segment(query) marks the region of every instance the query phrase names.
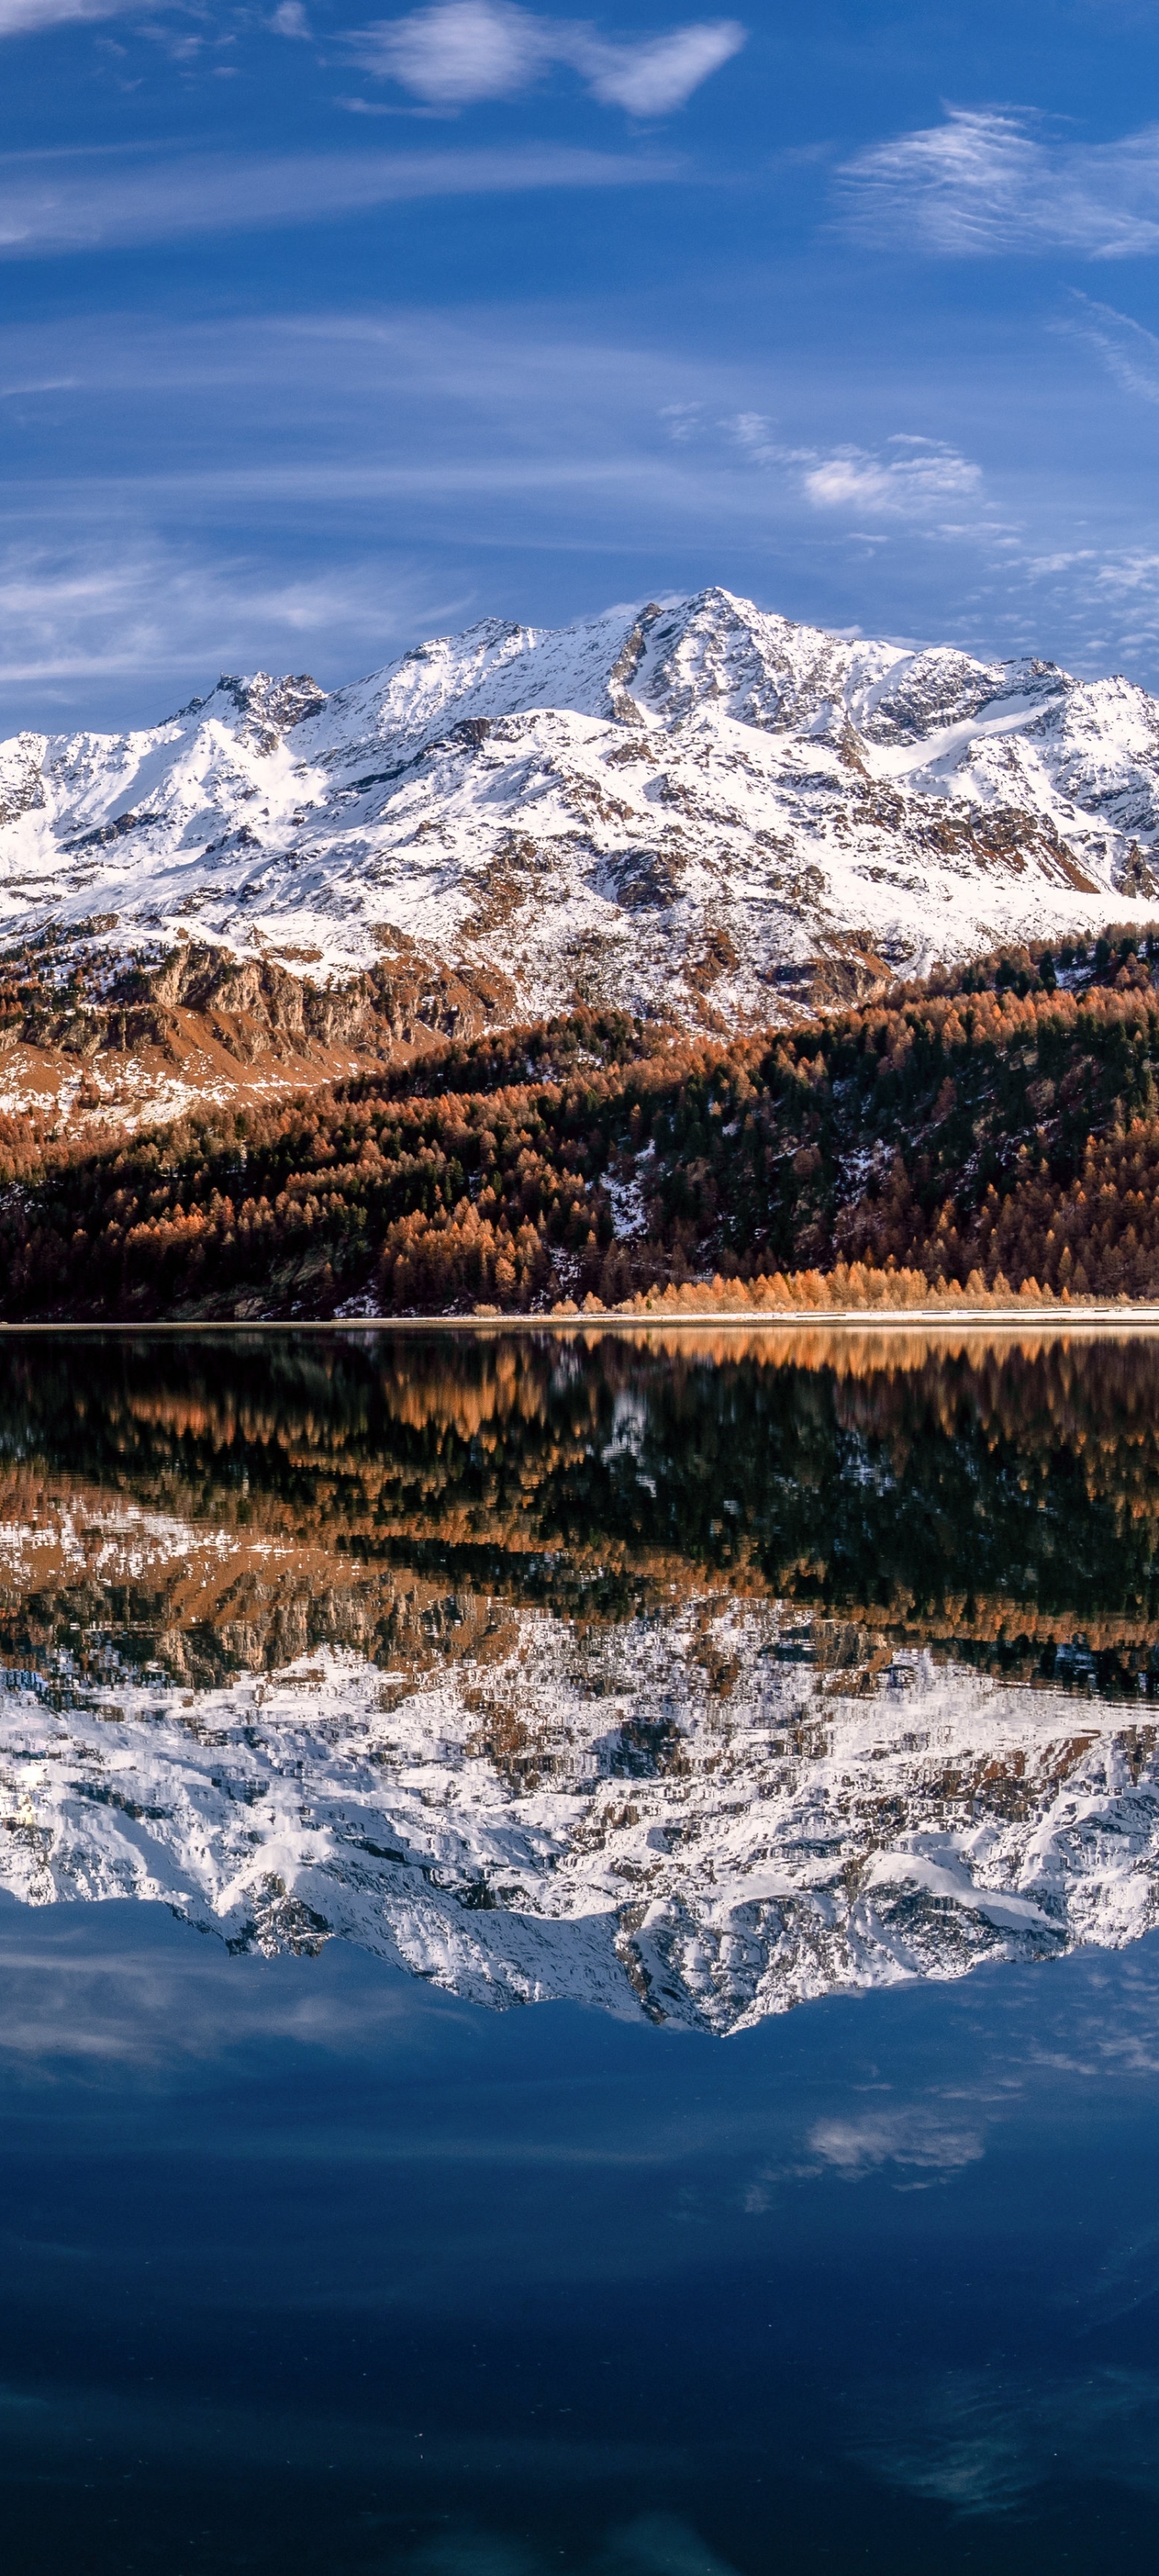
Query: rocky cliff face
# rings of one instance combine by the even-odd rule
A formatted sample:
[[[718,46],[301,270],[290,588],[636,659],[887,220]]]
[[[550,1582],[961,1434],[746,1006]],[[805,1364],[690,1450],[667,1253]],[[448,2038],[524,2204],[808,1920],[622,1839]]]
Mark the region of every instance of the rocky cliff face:
[[[1000,944],[1149,915],[1159,894],[1159,705],[1122,678],[1085,683],[1042,661],[983,665],[948,647],[915,651],[824,635],[716,590],[548,633],[487,621],[459,637],[426,643],[366,681],[328,696],[309,679],[231,678],[156,729],[120,736],[20,737],[0,747],[0,945],[40,941],[62,985],[78,963],[218,948],[323,987],[385,969],[417,1030],[601,999],[711,1027],[775,1020],[800,1003],[851,1000],[887,976]],[[212,1087],[212,1071],[193,1069],[185,1090]]]

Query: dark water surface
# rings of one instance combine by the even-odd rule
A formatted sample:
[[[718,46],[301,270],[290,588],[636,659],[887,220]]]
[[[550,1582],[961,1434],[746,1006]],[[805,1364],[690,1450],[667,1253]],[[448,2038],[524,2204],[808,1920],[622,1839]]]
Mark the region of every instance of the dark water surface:
[[[799,2576],[1150,2563],[1159,2473],[1159,1345],[817,1334],[797,1338],[531,1341],[6,1339],[0,1349],[0,2498],[5,2570],[485,2576]]]

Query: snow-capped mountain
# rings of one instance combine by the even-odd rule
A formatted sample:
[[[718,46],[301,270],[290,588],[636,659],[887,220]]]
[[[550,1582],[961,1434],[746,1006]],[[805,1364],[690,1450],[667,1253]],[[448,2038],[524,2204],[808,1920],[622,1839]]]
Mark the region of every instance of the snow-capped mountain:
[[[158,955],[189,939],[332,982],[393,957],[419,957],[468,975],[487,968],[499,1010],[529,1014],[595,997],[720,1025],[776,1019],[795,1001],[850,998],[893,969],[1148,915],[1159,889],[1159,704],[1123,678],[1081,682],[1045,661],[982,664],[955,650],[850,641],[784,620],[717,589],[547,632],[487,620],[459,637],[424,643],[369,679],[328,695],[310,679],[230,678],[158,727],[122,735],[20,736],[0,747],[0,946],[49,929],[83,945]]]
[[[1159,1922],[1159,1763],[1154,1728],[1085,1695],[1002,1684],[910,1648],[886,1658],[868,1631],[718,1590],[646,1616],[579,1630],[570,1618],[330,1559],[331,1605],[322,1602],[327,1560],[269,1535],[215,1529],[93,1494],[41,1487],[37,1517],[0,1530],[4,1597],[39,1605],[71,1585],[78,1611],[118,1584],[137,1599],[165,1593],[174,1624],[150,1667],[90,1638],[83,1675],[66,1649],[35,1673],[6,1662],[0,1699],[0,1884],[30,1904],[126,1897],[160,1903],[239,1949],[313,1949],[335,1934],[476,2001],[499,2005],[563,1996],[726,2033],[829,1991],[962,1975],[984,1959],[1051,1958],[1082,1942],[1120,1948]],[[316,1643],[319,1623],[357,1638],[362,1585],[378,1583],[372,1627],[392,1586],[398,1660],[388,1672],[355,1643]],[[241,1669],[196,1687],[202,1628],[209,1616]],[[316,1642],[281,1662],[270,1650],[313,1627]]]

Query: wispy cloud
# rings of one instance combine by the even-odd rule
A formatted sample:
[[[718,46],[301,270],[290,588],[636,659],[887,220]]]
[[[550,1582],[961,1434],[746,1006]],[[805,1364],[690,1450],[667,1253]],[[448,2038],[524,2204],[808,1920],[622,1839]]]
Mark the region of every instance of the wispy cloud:
[[[838,173],[846,222],[863,240],[946,255],[1038,254],[1061,248],[1098,259],[1152,254],[1159,246],[1159,125],[1149,126],[1109,144],[1087,145],[1053,135],[1022,112],[952,110],[941,125],[908,133],[860,153]]]
[[[720,424],[731,436],[746,461],[756,466],[816,465],[820,451],[813,447],[795,447],[776,438],[776,423],[758,413],[749,411],[740,413]]]
[[[129,0],[0,0],[0,38],[26,34],[72,22],[97,21],[122,13]]]
[[[912,2493],[946,2504],[962,2516],[1016,2511],[1030,2491],[1058,2479],[1060,2461],[1079,2460],[1086,2476],[1153,2497],[1159,2489],[1154,2439],[1155,2408],[1159,2390],[1154,2374],[1121,2367],[1097,2369],[1069,2379],[1005,2378],[996,2373],[956,2372],[917,2389],[909,2383],[883,2393],[874,2410],[870,2438],[858,2446],[862,2462],[878,2475]]]
[[[272,567],[240,554],[215,557],[125,529],[113,536],[53,548],[16,543],[0,549],[0,687],[36,686],[51,696],[56,685],[150,672],[167,687],[166,674],[203,680],[221,668],[250,665],[257,636],[284,657],[355,652],[372,660],[411,640],[417,626],[459,621],[472,605],[468,594],[439,593],[421,573],[378,559],[280,578]]]
[[[0,258],[27,257],[215,231],[307,223],[421,198],[643,185],[674,178],[680,165],[641,154],[606,154],[578,149],[532,146],[503,151],[265,156],[194,156],[143,166],[90,166],[69,171],[58,164],[26,165],[0,178]]]
[[[688,444],[696,436],[702,425],[703,403],[683,401],[662,405],[658,416],[665,425],[669,437],[677,445]]]
[[[1159,524],[1144,492],[1100,516],[1055,476],[1023,476],[932,436],[921,384],[893,417],[856,403],[835,357],[829,381],[804,387],[767,368],[698,364],[644,336],[579,331],[571,308],[448,313],[425,307],[160,324],[107,316],[8,326],[0,335],[6,469],[0,488],[0,541],[39,545],[37,560],[11,557],[3,602],[4,729],[51,719],[69,701],[86,721],[156,717],[158,667],[174,674],[162,693],[176,704],[225,667],[313,667],[327,683],[353,677],[417,636],[491,610],[554,623],[624,591],[654,596],[677,556],[688,587],[717,578],[793,615],[815,614],[822,579],[827,620],[868,633],[959,642],[983,654],[1044,650],[1081,672],[1122,669],[1149,682],[1159,667]],[[411,609],[393,621],[401,584]],[[69,598],[71,573],[91,586]]]
[[[1159,403],[1159,337],[1114,308],[1075,293],[1071,318],[1057,326],[1095,351],[1110,374],[1122,389],[1152,403]]]
[[[1124,671],[1154,688],[1159,658],[1159,547],[1145,541],[1133,546],[1110,543],[1077,545],[1027,554],[1020,569],[1030,597],[1026,631],[1039,634],[1051,622],[1070,635],[1070,651],[1089,674],[1110,669]]]
[[[425,105],[451,112],[476,103],[514,97],[532,87],[552,65],[562,64],[576,71],[593,97],[644,119],[666,114],[684,105],[699,85],[743,46],[746,30],[735,20],[694,23],[636,41],[605,37],[587,23],[544,17],[504,0],[440,0],[440,4],[389,20],[374,21],[348,39],[357,62],[373,76],[391,80]]]
[[[229,1956],[223,1943],[200,1939],[158,1907],[52,1906],[30,1927],[25,1908],[7,1895],[0,1917],[0,2064],[8,2082],[17,2067],[25,2080],[41,2069],[52,2084],[70,2080],[68,2061],[116,2066],[122,2079],[133,2068],[152,2078],[180,2067],[186,2080],[199,2058],[216,2088],[224,2064],[250,2056],[263,2039],[318,2050],[325,2059],[346,2051],[357,2057],[389,2043],[405,2049],[414,2014],[392,1984],[329,1974],[309,1987],[299,1980],[247,1973],[254,1963]]]
[[[663,2512],[648,2513],[609,2533],[596,2564],[610,2576],[734,2576],[732,2565],[725,2562],[682,2517]]]

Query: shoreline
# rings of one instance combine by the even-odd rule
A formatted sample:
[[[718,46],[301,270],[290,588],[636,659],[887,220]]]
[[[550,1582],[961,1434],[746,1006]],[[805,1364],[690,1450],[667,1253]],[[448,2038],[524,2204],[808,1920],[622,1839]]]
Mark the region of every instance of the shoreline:
[[[1024,1306],[1016,1302],[1006,1307],[805,1309],[740,1313],[735,1308],[626,1315],[613,1309],[574,1315],[401,1316],[397,1317],[262,1318],[0,1321],[0,1339],[29,1335],[379,1334],[445,1334],[477,1338],[549,1332],[560,1335],[717,1330],[795,1334],[820,1327],[848,1330],[997,1331],[1027,1330],[1127,1336],[1159,1333],[1159,1305]]]

